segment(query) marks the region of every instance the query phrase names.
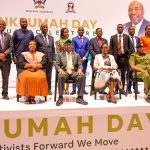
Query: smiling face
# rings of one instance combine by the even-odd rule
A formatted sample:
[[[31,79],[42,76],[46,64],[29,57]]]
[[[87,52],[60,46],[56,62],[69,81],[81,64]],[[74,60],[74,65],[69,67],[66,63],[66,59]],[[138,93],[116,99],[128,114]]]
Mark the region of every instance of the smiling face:
[[[40,28],[42,33],[46,35],[48,32],[48,28],[47,24],[43,23]]]
[[[140,2],[134,1],[130,3],[128,10],[128,14],[130,19],[135,25],[139,23],[144,17],[144,11],[143,6]]]
[[[6,23],[2,20],[0,20],[0,33],[4,31],[6,27]]]

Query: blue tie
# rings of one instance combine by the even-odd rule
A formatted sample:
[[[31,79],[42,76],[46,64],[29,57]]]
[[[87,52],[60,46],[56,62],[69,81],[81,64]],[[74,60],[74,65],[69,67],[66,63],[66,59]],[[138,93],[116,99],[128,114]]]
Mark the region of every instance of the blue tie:
[[[134,37],[132,37],[132,44],[135,50],[135,46]]]

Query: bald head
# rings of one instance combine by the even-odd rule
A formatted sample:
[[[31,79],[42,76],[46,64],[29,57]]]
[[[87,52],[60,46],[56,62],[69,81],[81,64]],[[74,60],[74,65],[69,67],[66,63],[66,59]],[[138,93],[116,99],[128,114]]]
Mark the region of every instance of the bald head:
[[[140,2],[136,1],[132,1],[129,5],[128,12],[129,17],[132,23],[136,25],[137,24],[141,21],[142,21],[142,20],[144,17],[144,11],[143,4]]]
[[[0,33],[4,31],[6,27],[6,23],[5,22],[1,17],[0,20]]]

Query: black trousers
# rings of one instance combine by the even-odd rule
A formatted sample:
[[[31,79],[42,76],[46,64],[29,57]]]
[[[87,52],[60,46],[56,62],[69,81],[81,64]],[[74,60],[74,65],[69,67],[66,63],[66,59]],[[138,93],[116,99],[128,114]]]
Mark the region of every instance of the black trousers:
[[[7,62],[0,61],[0,68],[2,76],[2,96],[7,96],[8,94],[8,88],[9,76],[10,72],[11,64]]]

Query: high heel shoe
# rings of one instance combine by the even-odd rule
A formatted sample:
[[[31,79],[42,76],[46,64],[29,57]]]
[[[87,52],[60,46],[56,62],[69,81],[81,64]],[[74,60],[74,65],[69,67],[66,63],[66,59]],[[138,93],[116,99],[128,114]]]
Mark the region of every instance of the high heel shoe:
[[[110,98],[111,100],[110,94],[111,93],[108,93],[106,94],[107,102],[111,103],[111,101]]]
[[[36,104],[35,97],[31,97],[31,99],[30,103],[32,104]]]

